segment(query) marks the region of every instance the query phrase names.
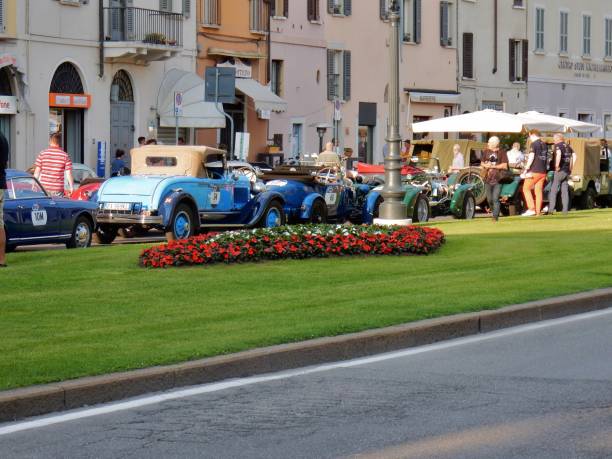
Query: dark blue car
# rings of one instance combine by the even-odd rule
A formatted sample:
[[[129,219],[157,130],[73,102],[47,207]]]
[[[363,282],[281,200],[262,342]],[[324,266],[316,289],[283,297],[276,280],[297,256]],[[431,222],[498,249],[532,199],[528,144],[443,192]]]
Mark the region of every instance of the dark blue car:
[[[65,243],[68,248],[83,248],[91,245],[92,237],[96,224],[95,217],[96,203],[85,201],[75,201],[63,198],[51,197],[33,176],[25,172],[13,170],[7,170],[7,188],[4,200],[4,220],[7,237],[7,251],[13,251],[17,246],[48,243]]]

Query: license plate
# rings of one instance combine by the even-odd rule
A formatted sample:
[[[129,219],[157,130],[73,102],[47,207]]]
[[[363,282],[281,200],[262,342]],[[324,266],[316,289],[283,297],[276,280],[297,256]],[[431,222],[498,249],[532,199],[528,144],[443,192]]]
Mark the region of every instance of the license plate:
[[[219,191],[212,191],[210,194],[210,201],[211,205],[218,205],[220,201],[221,196]]]
[[[118,203],[108,202],[110,203],[105,203],[104,208],[105,210],[126,211],[131,209],[131,203]]]

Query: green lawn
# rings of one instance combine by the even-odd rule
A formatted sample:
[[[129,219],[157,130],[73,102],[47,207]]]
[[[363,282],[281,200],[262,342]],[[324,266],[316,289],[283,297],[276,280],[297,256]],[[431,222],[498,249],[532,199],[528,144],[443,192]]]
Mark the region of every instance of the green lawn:
[[[496,223],[486,219],[434,223],[447,233],[447,242],[438,253],[425,257],[364,257],[270,262],[255,264],[160,270],[147,270],[137,267],[138,255],[143,246],[128,245],[68,251],[64,250],[15,253],[8,256],[9,268],[0,272],[0,389],[10,388],[181,361],[269,345],[362,330],[457,313],[487,309],[574,292],[612,286],[612,210],[573,212],[567,217],[505,218]]]

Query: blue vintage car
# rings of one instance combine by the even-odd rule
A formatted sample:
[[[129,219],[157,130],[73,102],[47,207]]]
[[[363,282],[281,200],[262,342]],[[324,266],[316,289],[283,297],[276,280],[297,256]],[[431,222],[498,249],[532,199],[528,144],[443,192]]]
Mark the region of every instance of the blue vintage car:
[[[92,237],[96,224],[95,218],[96,204],[85,201],[75,201],[63,198],[52,197],[47,194],[39,182],[29,173],[15,170],[7,170],[7,188],[5,192],[4,215],[5,229],[7,233],[7,251],[13,251],[17,246],[47,243],[65,243],[68,248],[79,248],[91,246]]]
[[[302,223],[323,223],[328,221],[362,223],[368,212],[365,207],[366,197],[372,188],[365,184],[357,184],[345,178],[340,172],[333,169],[301,165],[303,166],[286,166],[278,167],[271,171],[266,172],[263,177],[267,189],[282,194],[285,200],[284,210],[289,222]]]
[[[132,163],[132,175],[112,178],[103,183],[98,192],[98,204],[97,217],[99,225],[97,235],[98,242],[107,243],[113,242],[119,228],[137,225],[159,228],[165,231],[168,240],[188,238],[201,229],[248,228],[259,226],[270,227],[283,225],[285,221],[284,198],[280,193],[266,190],[263,184],[225,166],[210,171],[205,164],[221,158],[224,165],[225,152],[204,146],[176,146],[153,145],[133,149],[131,153]]]

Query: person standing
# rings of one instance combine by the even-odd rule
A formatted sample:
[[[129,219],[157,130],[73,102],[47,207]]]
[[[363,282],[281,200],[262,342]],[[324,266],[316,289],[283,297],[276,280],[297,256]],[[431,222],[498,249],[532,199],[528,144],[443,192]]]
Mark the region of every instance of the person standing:
[[[116,176],[118,175],[120,170],[125,167],[126,167],[126,162],[124,161],[125,151],[122,149],[117,149],[115,155],[115,159],[112,161],[111,166],[111,177]]]
[[[0,268],[7,267],[5,258],[6,246],[6,234],[4,226],[3,214],[4,198],[4,193],[7,188],[6,175],[6,170],[8,166],[9,148],[8,142],[4,135],[0,131]]]
[[[549,196],[549,209],[548,214],[553,214],[556,206],[557,198],[557,193],[561,188],[561,194],[563,214],[565,215],[568,213],[570,204],[568,179],[571,173],[576,160],[576,155],[572,149],[565,141],[563,134],[558,133],[554,135],[554,150],[553,163],[554,177]]]
[[[522,189],[525,200],[529,209],[520,215],[524,216],[537,216],[541,215],[543,196],[543,190],[546,178],[548,158],[548,147],[540,138],[540,134],[539,130],[535,129],[529,132],[531,143],[526,165],[522,176],[525,180]],[[534,200],[534,192],[535,194],[535,203]]]
[[[55,133],[50,136],[49,147],[41,152],[36,160],[35,165],[34,177],[38,179],[46,191],[53,196],[60,197],[64,197],[64,192],[65,176],[67,179],[70,193],[74,192],[74,185],[72,173],[72,163],[67,153],[61,149],[61,133]]]
[[[500,182],[501,176],[501,171],[508,169],[508,159],[507,154],[504,150],[499,148],[500,140],[497,136],[492,136],[488,142],[488,148],[484,150],[481,165],[485,172],[485,188],[488,204],[492,211],[492,217],[494,221],[499,221],[500,205],[499,199],[502,186]]]

